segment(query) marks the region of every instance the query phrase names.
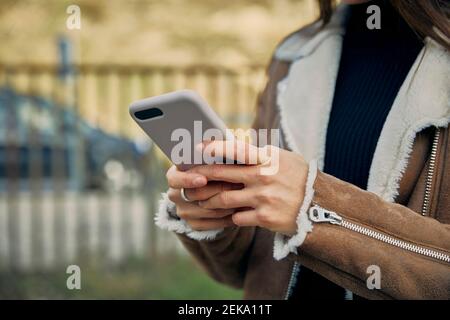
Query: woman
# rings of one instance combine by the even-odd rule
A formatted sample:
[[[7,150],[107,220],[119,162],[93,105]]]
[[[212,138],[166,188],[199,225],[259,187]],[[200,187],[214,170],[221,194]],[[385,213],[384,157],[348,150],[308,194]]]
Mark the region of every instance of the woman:
[[[281,128],[283,148],[279,154],[279,169],[276,175],[260,175],[260,165],[217,165],[200,166],[183,173],[172,167],[167,174],[170,190],[162,200],[157,220],[159,226],[178,233],[181,240],[212,277],[221,282],[243,288],[247,299],[352,298],[391,299],[450,298],[450,144],[448,124],[450,120],[450,48],[449,3],[441,0],[397,1],[350,1],[334,9],[330,0],[321,0],[321,20],[288,36],[277,48],[268,70],[269,81],[259,100],[254,128]],[[368,27],[368,18],[376,19],[377,9],[374,4],[380,9],[381,28]],[[224,142],[216,141],[207,145],[217,153],[223,152]],[[256,147],[246,146],[255,153]]]

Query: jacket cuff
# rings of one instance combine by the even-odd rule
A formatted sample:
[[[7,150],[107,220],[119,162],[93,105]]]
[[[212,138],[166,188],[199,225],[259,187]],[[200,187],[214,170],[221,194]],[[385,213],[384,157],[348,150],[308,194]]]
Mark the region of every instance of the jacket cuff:
[[[308,233],[312,231],[313,227],[312,223],[308,216],[308,209],[310,208],[314,193],[314,184],[317,174],[317,160],[312,160],[309,164],[308,174],[303,202],[297,217],[297,232],[293,237],[288,237],[282,234],[278,233],[275,234],[274,243],[274,258],[277,260],[281,260],[291,253],[297,253],[297,248],[302,245]]]
[[[176,214],[176,209],[175,204],[168,198],[167,193],[162,193],[162,197],[159,203],[159,209],[156,214],[155,221],[156,225],[162,229],[163,229],[181,234],[184,234],[190,238],[198,241],[203,240],[211,240],[215,239],[217,235],[223,231],[223,229],[210,230],[206,231],[195,231],[188,225],[186,221],[180,218]]]

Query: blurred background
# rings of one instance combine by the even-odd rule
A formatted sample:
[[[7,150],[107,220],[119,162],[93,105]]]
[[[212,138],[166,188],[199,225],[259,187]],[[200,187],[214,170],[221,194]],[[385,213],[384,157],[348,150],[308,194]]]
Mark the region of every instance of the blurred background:
[[[153,220],[160,192],[166,190],[165,175],[168,163],[157,149],[132,121],[128,114],[128,105],[135,100],[182,88],[194,89],[204,96],[231,128],[248,127],[253,117],[257,92],[265,85],[264,69],[276,45],[285,35],[314,20],[318,13],[315,0],[77,0],[0,0],[0,299],[106,298],[169,299],[200,299],[241,298],[241,292],[218,284],[209,279],[183,250],[173,235],[156,229]],[[81,268],[81,290],[68,290],[66,268],[74,263]],[[71,28],[74,11],[72,5],[77,5],[80,10],[80,28]]]

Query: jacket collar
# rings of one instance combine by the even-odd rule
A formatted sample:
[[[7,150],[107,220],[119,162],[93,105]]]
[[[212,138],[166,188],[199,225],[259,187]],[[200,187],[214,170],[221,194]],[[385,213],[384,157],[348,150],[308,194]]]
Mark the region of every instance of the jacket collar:
[[[278,84],[277,102],[280,115],[280,124],[287,147],[293,151],[302,154],[307,161],[317,159],[319,168],[323,169],[324,161],[326,132],[334,94],[335,84],[339,67],[346,14],[346,7],[342,5],[333,18],[333,23],[314,34],[314,24],[290,37],[277,49],[276,58],[285,61],[292,61],[287,77]],[[398,193],[400,180],[407,166],[416,133],[429,126],[446,126],[450,121],[450,55],[446,50],[431,39],[427,39],[426,44],[416,60],[399,91],[382,130],[374,155],[369,175],[368,190],[377,194],[387,201],[393,202]]]
[[[280,61],[291,62],[312,54],[317,47],[325,40],[331,36],[342,35],[345,33],[345,24],[347,19],[348,5],[343,4],[338,6],[330,21],[326,26],[322,27],[322,21],[317,21],[309,25],[290,35],[279,45],[275,52],[275,58]]]

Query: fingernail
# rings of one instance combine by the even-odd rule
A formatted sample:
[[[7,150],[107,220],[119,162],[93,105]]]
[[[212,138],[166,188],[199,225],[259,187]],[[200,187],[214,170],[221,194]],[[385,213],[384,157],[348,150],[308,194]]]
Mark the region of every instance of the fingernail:
[[[204,185],[205,183],[206,185],[206,179],[203,177],[196,177],[193,181],[194,186],[199,187]]]

